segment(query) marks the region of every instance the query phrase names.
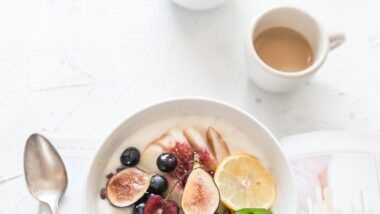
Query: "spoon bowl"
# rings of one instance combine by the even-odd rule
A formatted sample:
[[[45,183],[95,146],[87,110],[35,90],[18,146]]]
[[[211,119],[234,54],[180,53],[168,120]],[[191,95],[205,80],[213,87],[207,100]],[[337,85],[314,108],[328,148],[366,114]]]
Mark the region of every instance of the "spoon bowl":
[[[52,210],[52,214],[58,214],[58,204],[60,199],[66,190],[68,181],[66,169],[61,157],[51,143],[44,137],[38,134],[32,134],[28,139],[25,147],[24,158],[24,170],[26,182],[29,190],[33,197],[40,201],[48,204]]]

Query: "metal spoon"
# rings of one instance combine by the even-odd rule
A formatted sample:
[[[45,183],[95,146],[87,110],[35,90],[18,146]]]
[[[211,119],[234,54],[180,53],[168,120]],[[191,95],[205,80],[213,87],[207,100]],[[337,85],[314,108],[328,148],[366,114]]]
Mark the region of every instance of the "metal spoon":
[[[51,209],[52,214],[58,214],[59,212],[58,206],[60,198],[61,198],[65,191],[68,183],[67,173],[63,162],[57,151],[47,139],[41,135],[37,134],[33,134],[28,139],[25,147],[24,156],[24,169],[26,182],[30,192],[34,198],[49,205]]]

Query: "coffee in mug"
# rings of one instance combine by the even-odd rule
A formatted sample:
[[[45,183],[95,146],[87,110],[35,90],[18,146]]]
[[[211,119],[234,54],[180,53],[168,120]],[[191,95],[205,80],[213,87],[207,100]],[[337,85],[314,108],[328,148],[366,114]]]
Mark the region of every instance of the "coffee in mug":
[[[313,52],[311,46],[304,36],[296,31],[289,28],[283,27],[274,27],[266,30],[262,32],[253,40],[254,46],[258,55],[264,63],[273,68],[280,71],[287,72],[298,72],[303,70],[307,68],[312,65],[313,61]]]

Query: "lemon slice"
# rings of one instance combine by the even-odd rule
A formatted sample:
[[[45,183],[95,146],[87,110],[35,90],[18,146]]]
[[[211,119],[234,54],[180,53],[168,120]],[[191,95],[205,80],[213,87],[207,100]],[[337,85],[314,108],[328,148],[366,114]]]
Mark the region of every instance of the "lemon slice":
[[[240,154],[236,155],[233,155],[226,158],[219,164],[215,172],[214,179],[220,193],[222,202],[229,208],[235,211],[244,208],[270,208],[274,203],[276,195],[276,190],[274,178],[271,175],[260,162],[257,158],[247,154]]]

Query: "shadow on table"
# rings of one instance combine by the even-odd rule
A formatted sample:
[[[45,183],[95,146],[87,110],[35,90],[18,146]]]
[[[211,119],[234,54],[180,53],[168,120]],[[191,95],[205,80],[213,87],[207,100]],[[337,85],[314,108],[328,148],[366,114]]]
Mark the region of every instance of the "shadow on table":
[[[215,49],[228,45],[228,46],[236,42],[235,38],[238,33],[238,23],[240,19],[239,11],[234,1],[229,1],[229,2],[215,9],[203,11],[195,11],[182,8],[173,3],[171,4],[173,19],[179,39],[188,44],[189,50],[193,51],[200,56],[209,55],[212,51],[219,54],[226,54]]]
[[[242,58],[242,47],[245,36],[242,32],[244,30],[241,24],[242,15],[239,11],[239,8],[235,1],[228,1],[227,3],[215,9],[204,11],[194,11],[185,9],[171,3],[171,14],[175,35],[175,44],[181,47],[188,62],[192,64],[192,76],[202,76],[203,83],[211,84],[215,91],[225,89],[223,86],[231,83],[231,79],[237,79],[236,73],[241,71],[240,67]]]
[[[344,96],[332,87],[322,84],[316,79],[312,79],[293,92],[286,94],[277,94],[266,92],[257,87],[252,80],[247,80],[247,84],[246,91],[242,92],[243,94],[242,99],[247,111],[265,124],[278,138],[302,132],[313,130],[317,130],[322,128],[329,129],[335,129],[337,124],[331,122],[329,118],[333,115],[337,117],[341,112],[331,113],[331,105]]]
[[[173,14],[174,21],[177,23],[178,29],[183,31],[184,35],[190,37],[194,36],[199,33],[209,32],[213,34],[209,36],[219,37],[218,33],[234,33],[232,29],[236,28],[236,23],[241,20],[239,16],[239,11],[234,1],[228,1],[228,3],[224,4],[219,7],[209,10],[202,11],[190,10],[180,7],[173,3],[170,6],[172,10]],[[221,34],[224,36],[226,34]]]

